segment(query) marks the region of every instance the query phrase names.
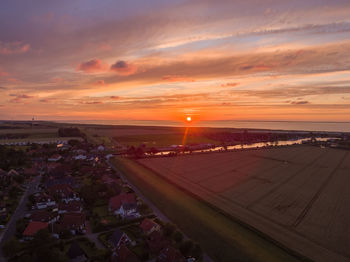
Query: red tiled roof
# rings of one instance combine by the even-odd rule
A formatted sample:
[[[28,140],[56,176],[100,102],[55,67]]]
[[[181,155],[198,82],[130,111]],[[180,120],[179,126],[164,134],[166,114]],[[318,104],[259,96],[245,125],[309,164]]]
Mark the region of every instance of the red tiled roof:
[[[66,213],[63,218],[61,222],[61,225],[66,228],[76,228],[81,226],[84,225],[85,221],[85,214],[81,213]]]
[[[23,233],[23,236],[34,236],[39,230],[43,229],[48,228],[48,223],[44,222],[33,221],[29,223],[29,224]]]
[[[112,210],[116,210],[120,208],[122,204],[131,204],[136,203],[136,199],[134,194],[132,193],[126,193],[128,194],[123,193],[123,194],[118,195],[111,198],[110,198],[109,202],[109,206]]]
[[[45,211],[36,211],[31,214],[31,220],[33,221],[48,222],[52,219],[58,215],[56,214],[51,212]]]
[[[180,252],[171,246],[167,246],[169,247],[164,248],[161,252],[157,259],[157,262],[183,262],[187,261],[185,259]]]
[[[157,227],[159,225],[152,220],[147,218],[145,218],[140,225],[140,227],[143,231],[144,233],[148,233],[153,227]]]
[[[135,254],[130,251],[125,245],[121,245],[120,247],[116,249],[116,254],[112,259],[113,262],[137,262],[139,261]]]
[[[170,241],[163,236],[159,231],[153,231],[149,236],[147,240],[148,247],[149,247],[152,253],[157,253],[165,247],[170,245]]]
[[[80,201],[73,200],[75,201],[71,201],[68,203],[58,203],[60,204],[58,206],[59,210],[64,210],[70,212],[77,212],[81,210],[81,206],[82,206]]]

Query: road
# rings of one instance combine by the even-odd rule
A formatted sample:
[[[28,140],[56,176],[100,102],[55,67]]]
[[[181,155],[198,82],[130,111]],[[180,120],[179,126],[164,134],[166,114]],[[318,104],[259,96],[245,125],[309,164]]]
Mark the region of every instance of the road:
[[[20,201],[15,211],[12,215],[10,219],[0,237],[0,262],[5,261],[6,261],[2,253],[2,247],[3,243],[9,240],[16,232],[16,221],[19,219],[24,217],[27,211],[27,209],[26,205],[28,200],[28,196],[32,194],[36,191],[36,189],[40,182],[41,176],[42,175],[35,177],[33,181],[29,184],[27,189],[22,196]]]
[[[144,196],[140,190],[131,183],[129,181],[127,178],[121,171],[108,161],[109,164],[112,169],[115,170],[122,180],[128,183],[128,185],[132,188],[139,198],[141,198],[143,202],[147,204],[153,211],[154,214],[163,221],[166,222],[172,223],[170,219],[163,214],[153,203]],[[205,252],[203,255],[203,262],[214,262]],[[190,239],[184,233],[184,239]]]

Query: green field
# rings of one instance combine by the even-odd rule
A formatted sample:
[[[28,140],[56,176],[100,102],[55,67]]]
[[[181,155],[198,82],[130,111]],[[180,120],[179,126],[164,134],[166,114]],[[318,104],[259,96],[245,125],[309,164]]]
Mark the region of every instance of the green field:
[[[148,198],[183,231],[200,244],[203,248],[214,261],[263,261],[274,262],[281,261],[285,262],[294,261],[300,261],[299,259],[247,228],[238,223],[201,201],[187,194],[177,187],[169,183],[154,173],[129,159],[121,158],[116,158],[113,163],[122,172],[127,176],[130,181],[142,191],[144,195]]]

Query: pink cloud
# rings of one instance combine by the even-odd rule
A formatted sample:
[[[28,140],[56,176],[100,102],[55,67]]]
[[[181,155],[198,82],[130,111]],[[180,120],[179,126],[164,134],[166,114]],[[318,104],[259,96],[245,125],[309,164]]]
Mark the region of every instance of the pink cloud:
[[[133,65],[129,64],[126,62],[122,60],[118,61],[115,64],[111,65],[110,70],[117,73],[117,74],[122,76],[126,76],[134,74],[137,70],[137,67]]]
[[[85,73],[93,73],[106,72],[108,69],[108,65],[104,64],[101,60],[97,59],[93,59],[86,62],[81,63],[76,69],[78,71],[82,71]]]
[[[99,45],[98,48],[100,51],[110,51],[111,49],[111,48],[110,44],[104,43],[103,43]]]
[[[61,83],[63,80],[63,78],[59,77],[55,77],[51,79],[53,81],[51,82],[57,83]]]
[[[8,73],[4,71],[0,68],[0,77],[8,76],[9,74]]]
[[[30,45],[29,44],[25,44],[19,41],[15,42],[8,42],[8,43],[0,41],[0,54],[2,55],[21,54],[26,52],[30,49]]]
[[[8,96],[15,97],[12,99],[8,101],[11,103],[19,103],[23,102],[23,98],[24,100],[32,98],[35,96],[32,96],[24,94],[11,94]]]

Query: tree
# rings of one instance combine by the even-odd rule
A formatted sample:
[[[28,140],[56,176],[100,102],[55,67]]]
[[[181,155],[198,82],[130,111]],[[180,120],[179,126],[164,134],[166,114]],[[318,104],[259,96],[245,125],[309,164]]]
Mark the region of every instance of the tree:
[[[7,257],[13,256],[14,255],[21,249],[21,245],[19,241],[14,237],[12,237],[12,238],[4,243],[2,247],[3,254]]]
[[[176,226],[168,222],[169,223],[166,223],[163,227],[163,233],[164,235],[169,237],[170,236],[173,234],[176,229]]]
[[[178,243],[180,243],[183,239],[183,235],[180,231],[176,230],[173,235],[173,239]]]
[[[199,244],[197,243],[195,243],[193,247],[191,252],[192,256],[196,258],[198,260],[200,260],[202,257],[203,253],[201,248]]]
[[[187,241],[182,242],[179,247],[179,249],[184,256],[188,256],[190,253],[194,245],[193,241],[189,240],[185,240]]]
[[[16,235],[20,237],[22,236],[22,234],[27,226],[27,221],[25,219],[21,218],[22,219],[18,219],[16,222]]]

